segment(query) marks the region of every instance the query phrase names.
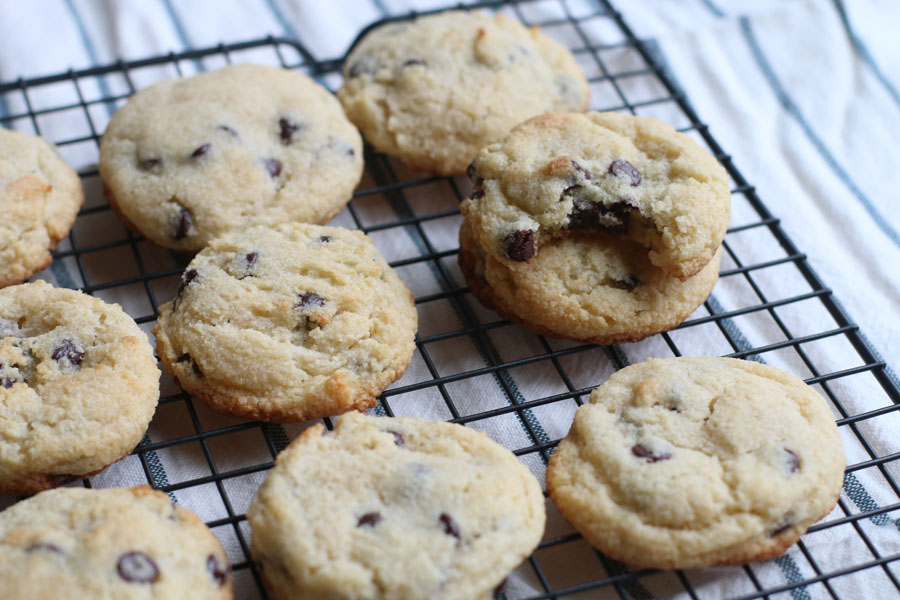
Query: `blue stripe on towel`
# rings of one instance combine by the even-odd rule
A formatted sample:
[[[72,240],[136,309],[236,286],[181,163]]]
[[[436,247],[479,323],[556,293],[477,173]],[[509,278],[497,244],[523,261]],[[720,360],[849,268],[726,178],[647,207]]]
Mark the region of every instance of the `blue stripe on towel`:
[[[791,98],[782,85],[764,54],[758,42],[749,19],[744,15],[740,20],[741,30],[754,58],[768,83],[782,106],[799,125],[808,139],[832,171],[858,200],[878,227],[896,246],[900,249],[900,234],[897,233],[834,157],[806,120],[796,103]]]

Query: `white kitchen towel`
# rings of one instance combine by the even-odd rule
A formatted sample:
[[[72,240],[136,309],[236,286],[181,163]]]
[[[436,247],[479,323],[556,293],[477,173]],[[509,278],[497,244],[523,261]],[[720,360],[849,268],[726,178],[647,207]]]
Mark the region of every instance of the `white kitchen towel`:
[[[455,264],[457,215],[429,218],[420,225],[372,231],[371,235],[389,260],[405,262],[398,269],[420,300],[420,339],[438,336],[417,353],[407,374],[384,397],[393,414],[455,419],[498,409],[498,415],[469,422],[513,450],[548,445],[566,433],[576,406],[571,392],[599,385],[617,365],[674,353],[721,355],[767,347],[765,352],[745,354],[817,382],[816,388],[834,402],[836,419],[881,411],[841,428],[850,466],[840,506],[825,521],[869,511],[872,517],[811,532],[783,558],[750,567],[655,574],[565,597],[686,597],[685,580],[703,597],[718,598],[785,586],[793,598],[841,597],[896,598],[897,563],[879,564],[900,552],[900,520],[882,507],[897,507],[900,470],[890,458],[900,450],[900,419],[871,369],[854,370],[865,362],[844,334],[824,335],[839,326],[767,227],[740,228],[760,220],[741,188],[735,194],[726,273],[708,302],[692,318],[693,326],[613,350],[542,339],[517,326],[495,326],[477,335],[444,335],[465,328],[470,311],[480,323],[497,319],[472,299],[451,294],[463,283]],[[894,30],[900,22],[900,4],[887,0],[767,0],[756,2],[713,0],[622,0],[612,3],[689,102],[816,271],[889,365],[884,376],[894,381],[900,362],[900,214],[895,193],[900,187],[900,51]],[[33,0],[0,3],[0,83],[270,36],[299,39],[315,59],[337,63],[362,27],[385,16],[445,7],[449,2],[384,0],[193,0],[189,1]],[[234,516],[243,514],[273,454],[259,428],[177,399],[178,387],[165,378],[162,403],[145,441],[156,449],[125,459],[91,481],[100,488],[151,482],[211,522],[236,564],[245,561],[246,524],[231,525]],[[540,0],[502,9],[529,22],[548,23],[544,31],[571,47],[592,82],[592,109],[634,110],[698,133],[655,75],[597,0]],[[61,142],[63,155],[85,174],[89,207],[103,204],[94,139],[131,89],[180,74],[169,64],[100,77],[0,93],[0,123]],[[143,286],[118,283],[139,273],[139,258],[159,303],[172,297],[185,258],[141,242],[136,258],[125,245],[85,255],[80,265],[67,255],[40,276],[63,286],[87,287],[104,300],[119,302],[150,331],[154,309]],[[359,198],[334,223],[369,226],[454,210],[459,196],[450,181],[439,181]],[[563,541],[538,552],[535,558],[550,589],[557,590],[628,572],[623,566],[590,552],[583,542]],[[111,212],[101,211],[80,217],[72,236],[80,248],[125,239],[125,231]],[[297,64],[304,57],[287,44],[231,54],[232,60]],[[548,590],[527,562],[505,586],[510,598],[532,597]],[[375,160],[360,190],[390,181],[389,167],[409,179],[399,163]],[[183,75],[224,65],[222,55],[177,62]],[[297,433],[300,426],[265,426],[276,451]],[[548,540],[569,535],[572,531],[549,504]],[[525,453],[521,459],[543,480],[546,451]],[[868,563],[876,566],[822,583],[796,583]],[[249,570],[238,571],[238,598],[257,597]],[[508,410],[509,404],[558,397],[520,413]],[[740,273],[741,265],[781,264],[752,270],[752,284]],[[166,440],[189,440],[203,432],[216,432],[205,440],[165,445]],[[802,355],[785,339],[807,336]],[[320,80],[334,90],[341,82],[333,72]],[[708,314],[731,311],[734,316],[717,324]],[[430,252],[448,253],[438,261],[415,260]],[[764,300],[775,308],[742,312]],[[211,469],[228,475],[217,485]],[[553,361],[539,358],[551,351],[559,353]],[[514,366],[497,370],[498,364],[522,360]],[[447,379],[440,387],[429,383],[437,376]],[[464,193],[468,182],[454,182]]]

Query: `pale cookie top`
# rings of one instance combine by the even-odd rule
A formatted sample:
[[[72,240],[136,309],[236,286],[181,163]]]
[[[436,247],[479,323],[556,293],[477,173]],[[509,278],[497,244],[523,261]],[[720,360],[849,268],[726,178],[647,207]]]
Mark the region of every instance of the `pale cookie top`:
[[[501,313],[541,333],[602,344],[633,342],[676,326],[691,314],[706,299],[718,280],[720,252],[696,275],[684,281],[667,275],[659,268],[651,264],[647,254],[633,243],[615,236],[598,234],[588,237],[578,235],[550,240],[523,269],[518,263],[512,268],[484,252],[477,244],[466,219],[460,233],[461,250],[460,259],[465,275],[481,279],[471,280],[470,287],[477,297],[483,295]]]
[[[134,95],[125,106],[114,114],[101,142],[100,172],[109,191],[110,203],[124,219],[157,244],[181,250],[199,250],[213,238],[225,232],[251,225],[270,225],[291,221],[325,223],[345,206],[361,176],[363,161],[360,134],[345,117],[339,103],[329,92],[302,74],[272,67],[245,64],[226,67],[214,72],[158,83]]]
[[[492,256],[508,263],[528,261],[545,241],[572,231],[604,230],[624,234],[648,248],[651,261],[671,275],[684,279],[698,272],[708,263],[724,238],[730,215],[730,194],[727,174],[714,157],[686,135],[655,119],[607,112],[545,114],[517,126],[504,141],[482,148],[468,172],[476,188],[461,208],[470,218],[479,244]]]
[[[273,228],[257,227],[219,237],[195,257],[187,269],[175,300],[163,305],[156,329],[157,350],[166,370],[175,374],[184,389],[221,410],[244,417],[280,421],[296,421],[342,413],[352,408],[370,409],[380,391],[404,373],[413,352],[418,317],[411,293],[368,238],[358,231],[304,224],[285,224]]]
[[[321,424],[309,429],[282,452],[255,497],[248,512],[254,557],[263,563],[266,582],[281,597],[324,598],[469,600],[490,598],[492,590],[539,544],[545,521],[544,498],[536,478],[508,451],[481,433],[459,425],[413,418],[376,418],[350,413],[339,420],[334,432],[324,434]]]
[[[95,490],[82,488],[67,488],[44,492],[14,505],[0,514],[0,598],[79,598],[225,600],[233,597],[231,573],[227,556],[217,538],[195,514],[172,503],[165,494],[144,486],[135,488]]]
[[[800,379],[770,366],[743,360],[702,357],[652,360],[620,370],[591,394],[590,403],[579,408],[568,436],[560,444],[548,467],[548,489],[564,516],[598,549],[628,564],[651,567],[678,568],[763,560],[780,553],[834,506],[842,484],[845,461],[841,440],[833,417],[824,400]]]
[[[57,153],[54,147],[43,139],[15,131],[0,128],[0,225],[0,287],[22,282],[33,274],[49,265],[51,261],[50,253],[61,239],[66,237],[84,200],[80,181],[76,173]]]
[[[34,492],[98,470],[128,454],[142,438],[153,415],[159,396],[159,370],[146,336],[118,304],[111,305],[77,291],[53,287],[42,280],[0,290],[0,491]]]
[[[419,18],[412,22],[388,24],[369,32],[350,53],[344,65],[344,86],[337,92],[349,117],[379,151],[401,157],[410,167],[442,174],[462,174],[480,146],[502,139],[516,123],[545,112],[586,110],[590,91],[580,69],[567,49],[533,27],[527,28],[509,16],[476,12],[448,12]]]

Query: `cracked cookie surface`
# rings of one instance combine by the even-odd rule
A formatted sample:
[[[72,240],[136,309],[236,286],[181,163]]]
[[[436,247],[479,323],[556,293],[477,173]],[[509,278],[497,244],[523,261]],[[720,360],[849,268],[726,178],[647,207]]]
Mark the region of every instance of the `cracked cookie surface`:
[[[349,54],[343,68],[345,82],[338,95],[351,121],[361,128],[367,140],[380,151],[401,157],[410,167],[440,174],[462,174],[480,146],[502,139],[517,123],[544,112],[585,110],[588,104],[589,89],[582,73],[569,51],[534,27],[530,28],[503,14],[452,11],[418,18],[412,22],[387,24],[369,32]]]
[[[187,598],[199,600],[232,599],[232,577],[228,559],[218,539],[194,513],[171,502],[166,494],[142,486],[134,488],[97,490],[81,488],[70,488],[47,491],[20,502],[0,513],[0,598],[20,598],[25,590],[29,598],[66,598],[74,595],[84,598],[148,599]]]
[[[147,337],[121,308],[77,291],[53,287],[41,281],[0,289],[0,492],[32,494],[96,472],[129,453],[141,440],[153,415],[159,396],[159,370]]]
[[[841,439],[832,415],[824,400],[801,380],[774,367],[737,359],[702,357],[653,360],[621,369],[591,394],[590,402],[577,410],[571,430],[555,451],[547,471],[548,491],[565,518],[601,551],[630,565],[655,568],[687,568],[764,560],[781,554],[802,535],[811,524],[828,514],[835,504],[842,485],[845,462]]]
[[[174,374],[185,391],[209,403],[212,407],[238,416],[274,421],[300,421],[374,406],[376,395],[405,372],[412,355],[418,317],[411,292],[365,235],[342,228],[293,223],[270,228],[256,227],[231,233],[212,241],[188,266],[174,300],[162,306],[156,328],[157,350],[165,370]]]
[[[533,330],[551,336],[603,344],[634,342],[676,326],[689,316],[708,296],[718,280],[720,252],[697,274],[685,281],[669,276],[650,262],[645,252],[632,243],[611,235],[573,236],[549,241],[528,264],[504,263],[487,254],[476,242],[467,218],[463,220],[460,232],[459,262],[469,288],[480,301],[500,314]]]
[[[266,66],[242,64],[187,78],[161,82],[137,93],[114,114],[101,141],[100,168],[111,205],[125,221],[158,244],[180,250],[198,251],[210,240],[227,231],[253,225],[270,225],[293,221],[325,223],[345,206],[361,176],[363,163],[361,136],[344,114],[338,101],[326,90],[303,74]]]
[[[730,197],[727,174],[715,159],[688,136],[655,119],[610,113],[553,113],[531,119],[516,127],[505,140],[480,149],[467,173],[476,185],[472,194],[460,207],[469,220],[480,246],[495,259],[507,265],[529,261],[549,241],[572,234],[599,231],[622,235],[646,248],[651,262],[669,274],[683,280],[698,273],[711,260],[723,240],[730,217]]]
[[[0,287],[19,283],[48,266],[52,259],[50,253],[61,239],[66,237],[84,201],[81,183],[75,171],[59,156],[54,147],[43,139],[20,132],[0,128],[0,233]]]
[[[254,557],[262,563],[265,583],[279,597],[323,598],[472,600],[487,598],[512,570],[533,551],[542,537],[545,520],[545,503],[538,480],[510,452],[483,434],[460,425],[414,418],[378,418],[350,412],[339,420],[333,433],[324,433],[322,424],[308,429],[282,452],[257,493],[248,512]]]

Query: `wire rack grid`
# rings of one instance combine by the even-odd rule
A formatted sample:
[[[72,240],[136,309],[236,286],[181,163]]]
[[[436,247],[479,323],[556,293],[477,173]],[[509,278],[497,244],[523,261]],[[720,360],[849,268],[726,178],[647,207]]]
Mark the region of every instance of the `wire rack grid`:
[[[367,232],[384,251],[390,238],[404,235],[413,251],[387,258],[414,290],[421,323],[411,372],[382,394],[376,413],[390,415],[416,414],[416,406],[429,405],[430,415],[491,432],[514,419],[521,434],[502,439],[539,477],[578,405],[612,372],[646,357],[714,354],[764,361],[798,374],[829,400],[847,448],[849,462],[839,505],[829,517],[813,527],[784,558],[740,567],[670,572],[631,570],[591,549],[558,515],[548,500],[548,531],[538,549],[516,572],[502,592],[507,598],[647,598],[659,595],[699,598],[848,598],[865,588],[891,597],[900,592],[896,511],[900,510],[900,451],[877,436],[883,420],[900,418],[900,393],[885,366],[826,287],[699,118],[648,42],[639,40],[607,0],[508,0],[467,5],[506,11],[567,44],[584,69],[592,88],[592,109],[662,117],[709,148],[732,176],[733,222],[726,237],[720,281],[709,300],[680,327],[636,344],[602,347],[544,338],[498,318],[470,296],[456,265],[459,202],[470,190],[468,181],[410,173],[399,163],[366,147],[366,175],[354,198],[335,222]],[[319,59],[301,40],[270,37],[0,84],[0,125],[47,136],[79,171],[89,198],[68,239],[59,246],[49,276],[57,282],[121,304],[147,332],[154,326],[160,302],[171,298],[189,258],[154,246],[121,225],[106,204],[96,166],[98,142],[109,116],[137,90],[158,80],[213,69],[233,61],[275,64],[309,74],[332,90],[339,86],[342,58]],[[199,513],[225,544],[234,565],[237,598],[267,597],[248,551],[247,502],[276,455],[302,427],[247,422],[219,415],[184,394],[165,376],[159,408],[147,436],[131,456],[82,484],[95,487],[148,483]],[[854,560],[835,564],[828,552],[834,538],[854,547]],[[837,349],[855,359],[836,364]],[[390,19],[415,18],[415,12]]]

